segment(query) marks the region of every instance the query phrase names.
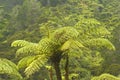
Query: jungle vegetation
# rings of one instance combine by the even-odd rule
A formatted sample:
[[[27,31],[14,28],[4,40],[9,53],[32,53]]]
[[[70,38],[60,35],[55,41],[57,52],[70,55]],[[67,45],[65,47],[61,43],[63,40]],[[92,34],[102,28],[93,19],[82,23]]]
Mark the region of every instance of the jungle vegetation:
[[[120,21],[120,0],[0,0],[0,80],[120,80]]]

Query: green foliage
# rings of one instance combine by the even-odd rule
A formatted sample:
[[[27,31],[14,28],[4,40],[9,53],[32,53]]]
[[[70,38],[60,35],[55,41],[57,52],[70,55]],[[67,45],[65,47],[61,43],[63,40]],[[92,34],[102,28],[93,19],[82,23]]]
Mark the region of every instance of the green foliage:
[[[77,37],[78,33],[77,30],[73,29],[75,28],[67,27],[63,27],[65,28],[61,28],[57,30],[52,34],[54,35],[49,38],[45,38],[41,39],[39,43],[37,44],[36,42],[36,44],[22,40],[18,40],[14,41],[11,45],[15,47],[22,47],[18,49],[16,53],[17,56],[21,56],[25,55],[23,56],[27,55],[26,56],[34,54],[32,55],[38,55],[38,57],[34,56],[28,57],[23,58],[19,63],[20,66],[23,67],[27,66],[25,70],[25,73],[27,76],[28,77],[35,72],[39,70],[38,69],[43,65],[40,65],[46,62],[45,58],[46,60],[47,56],[48,58],[55,55],[59,55],[54,52],[59,51],[59,47],[61,47],[62,44],[68,40],[73,38],[73,39]],[[76,43],[78,47],[82,47],[84,46],[79,43],[80,42],[74,41],[74,46]],[[42,58],[42,54],[44,54],[43,61]],[[60,37],[57,36],[60,35]],[[57,47],[58,49],[56,49]],[[41,58],[41,62],[40,60]],[[75,34],[72,34],[73,33]]]
[[[103,48],[101,49],[106,48],[110,50],[115,50],[115,48],[113,44],[108,40],[103,38],[98,38],[96,39],[92,39],[88,40],[85,42],[86,46],[91,47],[89,48],[93,49],[91,48],[96,49],[94,48],[99,49]],[[94,43],[94,44],[93,45],[93,43]]]
[[[18,63],[18,68],[21,69],[25,69],[25,71],[24,71],[28,78],[29,76],[30,78],[30,74],[31,75],[34,73],[39,71],[41,67],[45,66],[45,64],[47,61],[47,60],[45,56],[46,55],[37,55],[35,56],[30,56],[22,58]]]
[[[85,63],[87,68],[88,66],[90,69],[93,68],[101,66],[101,65],[103,61],[103,59],[100,53],[96,51],[97,52],[92,52],[87,54],[86,53],[84,58],[83,56],[83,62],[85,62],[84,65]]]
[[[106,73],[103,74],[98,77],[94,77],[90,80],[120,80],[120,79],[112,75],[108,74],[104,74]]]
[[[28,55],[37,54],[36,49],[38,46],[38,44],[36,43],[32,43],[22,40],[17,40],[15,41],[10,45],[16,47],[22,47],[20,48],[16,51],[16,57],[20,56],[21,55],[27,56]],[[36,48],[35,49],[35,47],[36,47]]]
[[[30,63],[29,64],[25,70],[25,73],[27,76],[28,77],[37,71],[39,71],[40,68],[44,66],[47,61],[46,57],[44,56],[46,55],[39,55],[41,56],[37,56],[37,58],[36,58]]]
[[[112,64],[109,66],[108,67],[105,71],[107,73],[109,73],[113,75],[118,76],[120,72],[119,69],[120,69],[120,65],[118,64]]]
[[[22,47],[26,46],[30,44],[30,42],[23,40],[18,40],[14,41],[11,45],[13,47]]]
[[[19,79],[22,79],[22,77],[18,71],[18,69],[16,65],[12,62],[6,59],[0,58],[0,74],[7,74],[12,76],[13,75],[17,76]]]
[[[75,24],[75,29],[76,27],[80,34],[79,36],[81,40],[82,38],[85,39],[97,38],[104,37],[104,38],[108,36],[109,34],[110,36],[110,32],[106,29],[104,25],[103,25],[97,20],[93,18],[85,18],[84,16],[80,16],[78,17],[79,21]]]
[[[78,41],[74,40],[70,40],[66,41],[61,47],[62,52],[63,51],[73,48],[71,49],[75,49],[80,48],[78,49],[83,48],[84,48],[83,44]]]
[[[119,7],[120,1],[118,0],[65,0],[9,0],[0,0],[0,53],[1,57],[6,57],[12,60],[18,61],[16,59],[20,58],[23,58],[23,60],[21,60],[19,65],[23,68],[27,68],[32,62],[37,61],[37,57],[35,56],[40,56],[45,55],[45,58],[48,58],[48,64],[51,60],[56,61],[60,58],[64,59],[68,55],[70,60],[69,65],[70,68],[71,66],[70,72],[74,67],[75,66],[80,70],[79,66],[80,67],[84,68],[90,72],[93,76],[101,74],[101,72],[108,72],[114,75],[116,75],[119,73],[117,65],[108,68],[109,65],[119,64],[119,54],[120,50],[119,48],[120,43],[119,39],[120,39],[119,35],[120,31],[119,27],[120,15],[119,16],[120,9],[120,5]],[[16,52],[16,54],[17,58],[13,58],[14,54],[10,54],[15,52],[14,50],[11,50],[10,46],[9,46],[11,42],[13,42],[12,47],[16,47],[18,48]],[[38,76],[44,71],[37,73],[37,77],[35,74],[33,80],[37,80]],[[33,71],[38,71],[39,68],[36,68],[36,69],[30,72],[31,75],[35,72]],[[70,73],[72,74],[73,72],[73,76],[79,74],[74,71]],[[86,80],[90,80],[87,78],[83,78],[83,80],[88,79]],[[42,77],[38,79],[44,79],[42,75]],[[65,62],[64,60],[62,64],[66,63]],[[24,56],[26,61],[26,63],[24,60]],[[30,80],[33,78],[31,77],[30,76]],[[55,58],[57,57],[55,56],[61,56],[59,57]],[[111,71],[112,69],[116,71]],[[113,45],[114,43],[115,47]],[[112,54],[115,53],[117,54]],[[42,64],[40,67],[41,68]],[[83,76],[85,75],[84,73]]]
[[[66,41],[70,39],[74,39],[79,35],[78,31],[74,28],[70,27],[62,27],[64,28],[60,28],[56,30],[53,34],[52,40],[56,42],[56,43],[61,45],[62,44],[66,42]]]

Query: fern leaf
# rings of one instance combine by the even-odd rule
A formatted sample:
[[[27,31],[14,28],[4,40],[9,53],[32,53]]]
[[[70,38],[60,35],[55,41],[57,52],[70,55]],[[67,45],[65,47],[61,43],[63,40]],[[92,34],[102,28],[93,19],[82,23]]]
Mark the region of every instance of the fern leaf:
[[[72,48],[83,48],[85,46],[81,45],[83,44],[78,41],[74,40],[69,40],[67,41],[62,45],[61,49],[62,51]]]
[[[23,47],[30,44],[30,42],[23,40],[18,40],[14,41],[11,45],[13,47]]]
[[[22,58],[18,63],[18,68],[21,69],[26,68],[34,59],[35,61],[36,56],[29,56]]]
[[[53,41],[57,42],[58,44],[62,44],[66,42],[67,40],[76,38],[79,34],[79,33],[75,28],[69,27],[65,27],[58,29],[53,33],[53,38],[52,36]]]
[[[16,57],[19,56],[28,56],[38,54],[37,50],[38,52],[38,44],[34,43],[33,43],[31,44],[30,44],[21,48],[19,48],[16,52]]]
[[[99,76],[94,77],[90,80],[120,80],[120,78],[117,77],[110,74],[105,73]]]
[[[92,48],[99,48],[97,49],[102,48],[106,48],[110,50],[115,50],[115,48],[113,44],[108,40],[103,38],[99,38],[95,39],[91,39],[86,41],[85,44],[87,47]]]
[[[20,78],[21,80],[22,78],[22,77],[18,71],[18,69],[16,65],[12,62],[6,59],[0,58],[0,74],[5,74],[14,75]]]
[[[30,63],[29,64],[27,68],[26,68],[24,72],[25,72],[26,76],[28,77],[37,71],[42,67],[44,66],[44,65],[47,61],[46,57],[44,56],[46,55],[40,55],[38,56]]]
[[[73,48],[74,47],[82,48],[85,47],[83,44],[78,41],[77,42],[76,40],[72,41]]]
[[[67,41],[62,45],[61,50],[64,51],[70,48],[71,41],[69,40]]]
[[[41,54],[45,53],[43,54],[51,54],[53,51],[56,44],[50,39],[48,38],[43,38],[43,40],[42,38],[38,44],[39,45],[38,49],[39,47],[39,53]]]

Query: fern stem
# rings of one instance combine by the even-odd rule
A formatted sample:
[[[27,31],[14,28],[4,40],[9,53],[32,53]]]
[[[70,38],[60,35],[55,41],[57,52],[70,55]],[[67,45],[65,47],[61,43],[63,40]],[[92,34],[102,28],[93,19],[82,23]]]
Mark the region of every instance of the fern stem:
[[[56,71],[57,80],[62,80],[60,68],[59,66],[60,62],[55,62],[54,65],[55,73]]]
[[[65,70],[65,80],[69,80],[69,58],[68,53],[66,57]]]

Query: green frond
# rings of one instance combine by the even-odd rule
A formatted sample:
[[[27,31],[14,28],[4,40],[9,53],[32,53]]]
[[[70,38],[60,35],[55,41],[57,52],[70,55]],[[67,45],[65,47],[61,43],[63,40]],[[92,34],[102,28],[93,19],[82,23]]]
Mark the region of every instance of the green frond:
[[[25,56],[34,55],[38,54],[38,44],[34,43],[33,43],[31,44],[30,44],[21,48],[19,48],[16,52],[16,56]]]
[[[61,45],[62,44],[68,40],[71,39],[78,38],[76,37],[80,34],[79,33],[75,28],[71,27],[62,27],[64,28],[60,28],[58,29],[54,32],[52,37],[53,41],[54,41]]]
[[[48,38],[43,38],[43,40],[42,38],[38,44],[42,46],[52,46],[54,44],[52,40]]]
[[[16,52],[16,56],[27,56],[39,54],[51,54],[53,52],[54,44],[49,38],[45,38],[41,39],[39,43],[32,43],[30,42],[26,45],[25,45],[17,50]],[[22,42],[21,41],[21,43],[22,43]]]
[[[91,68],[100,66],[103,61],[103,59],[100,53],[100,52],[97,51],[93,52],[92,50],[92,52],[86,55],[83,60],[86,62],[88,67]]]
[[[21,80],[22,78],[22,77],[18,71],[18,69],[16,65],[12,62],[6,59],[0,58],[0,74],[3,74],[14,75],[20,78]]]
[[[96,31],[92,31],[94,32],[94,35],[98,35],[99,36],[104,37],[111,34],[105,27],[100,27],[102,26],[98,27],[94,30]]]
[[[83,44],[76,40],[73,40],[72,43],[72,47],[77,48],[77,47],[80,48],[84,48],[85,46]]]
[[[85,44],[87,47],[95,49],[95,48],[99,49],[100,48],[106,48],[110,50],[115,50],[115,48],[113,44],[108,40],[103,38],[99,38],[95,39],[92,39],[85,41]]]
[[[71,42],[70,40],[66,41],[61,47],[61,51],[64,51],[70,48]]]
[[[39,53],[44,54],[51,54],[53,51],[56,44],[50,39],[48,38],[43,38],[43,40],[42,38],[38,44],[39,45],[38,49],[39,47]]]
[[[40,68],[44,66],[47,61],[46,56],[44,55],[39,55],[32,61],[31,61],[27,67],[24,72],[25,72],[26,76],[28,77],[34,73],[38,71],[39,71]]]
[[[75,28],[79,31],[80,35],[80,38],[84,38],[82,39],[89,38],[94,38],[101,37],[105,37],[111,34],[110,33],[104,26],[105,25],[102,25],[99,21],[95,19],[89,18],[80,17],[80,20],[77,24],[76,22]]]
[[[34,60],[36,60],[34,59],[38,56],[29,56],[22,58],[18,63],[18,68],[21,69],[25,68]]]
[[[100,22],[95,19],[91,18],[85,18],[81,16],[79,18],[80,20],[76,23],[75,28],[76,28],[80,31],[79,32],[83,33],[81,32],[87,32],[94,28],[95,28],[101,25]]]
[[[78,28],[82,27],[80,28],[84,27],[83,28],[85,27],[86,29],[91,27],[92,28],[101,24],[99,21],[93,18],[86,18],[82,16],[79,16],[79,21],[75,26],[76,28],[80,27]]]
[[[110,74],[105,73],[97,77],[93,77],[91,80],[120,80],[120,78],[114,76]]]
[[[64,51],[71,48],[76,49],[78,49],[79,47],[79,49],[84,47],[83,44],[78,41],[74,40],[69,40],[67,41],[62,45],[60,49],[63,51]]]
[[[23,40],[17,40],[13,42],[12,42],[11,46],[14,47],[22,47],[26,46],[30,44],[30,42]]]

